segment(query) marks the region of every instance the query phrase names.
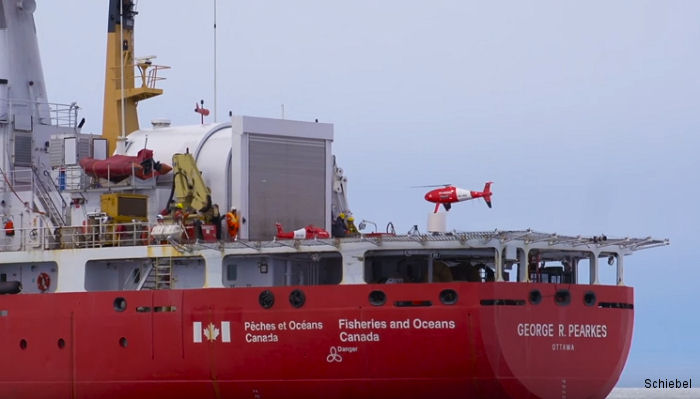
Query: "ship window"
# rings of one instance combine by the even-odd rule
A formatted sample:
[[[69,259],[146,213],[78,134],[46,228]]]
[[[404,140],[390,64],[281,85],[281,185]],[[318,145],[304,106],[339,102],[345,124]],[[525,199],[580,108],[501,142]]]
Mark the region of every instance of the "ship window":
[[[537,249],[529,251],[527,258],[527,272],[529,281],[536,282],[559,284],[569,284],[576,283],[576,264],[580,267],[586,254],[579,251],[572,251],[550,250]]]
[[[427,282],[429,256],[427,254],[423,255],[371,256],[366,257],[365,266],[365,278],[367,282],[374,283],[404,283]]]
[[[232,281],[237,280],[237,268],[238,268],[237,264],[228,264],[226,268],[226,276],[227,280]]]
[[[191,257],[171,258],[166,257],[162,258],[149,258],[121,259],[117,260],[109,259],[91,260],[86,263],[85,282],[86,291],[125,291],[141,289],[151,289],[174,288],[183,289],[200,288],[204,286],[205,278],[205,266],[204,259],[200,257]],[[154,279],[158,275],[158,280]]]
[[[330,285],[339,284],[342,279],[342,256],[338,253],[320,252],[322,253],[304,253],[244,256],[226,256],[222,262],[223,270],[223,285],[227,287],[257,287],[280,286],[317,285]]]
[[[437,252],[424,250],[410,251],[397,250],[377,251],[369,251],[365,257],[364,278],[367,283],[406,283],[463,281],[480,282],[495,280],[494,261],[495,251],[491,248],[477,248],[466,250],[442,250]]]
[[[6,273],[2,273],[1,275],[0,273],[0,282],[6,282],[7,280],[7,275]]]

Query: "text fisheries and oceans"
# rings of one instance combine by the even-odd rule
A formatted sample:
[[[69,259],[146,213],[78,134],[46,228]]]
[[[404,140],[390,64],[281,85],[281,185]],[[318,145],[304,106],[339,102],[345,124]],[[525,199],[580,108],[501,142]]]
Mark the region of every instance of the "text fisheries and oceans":
[[[426,321],[418,318],[401,320],[392,320],[388,321],[384,320],[376,320],[372,319],[368,320],[346,319],[338,319],[339,329],[343,330],[348,329],[385,329],[389,328],[394,329],[410,328],[412,327],[416,329],[453,329],[457,326],[453,320]]]
[[[346,319],[342,318],[338,320],[338,326],[340,330],[339,338],[341,342],[347,343],[358,342],[379,342],[382,338],[377,330],[407,330],[411,329],[418,330],[456,329],[456,324],[454,320],[424,320],[419,318],[398,320],[368,320]],[[361,332],[355,332],[358,330],[365,330]]]

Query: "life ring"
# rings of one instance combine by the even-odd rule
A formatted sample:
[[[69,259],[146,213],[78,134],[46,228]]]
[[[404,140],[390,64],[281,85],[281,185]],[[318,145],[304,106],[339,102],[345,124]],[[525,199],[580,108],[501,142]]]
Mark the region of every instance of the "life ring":
[[[49,275],[43,272],[38,275],[37,280],[37,285],[38,289],[42,292],[46,292],[49,288],[51,283],[51,279]]]

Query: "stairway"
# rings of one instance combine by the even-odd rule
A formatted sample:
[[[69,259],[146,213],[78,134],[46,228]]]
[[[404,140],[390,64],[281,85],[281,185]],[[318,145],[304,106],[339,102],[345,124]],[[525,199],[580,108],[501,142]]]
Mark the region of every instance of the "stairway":
[[[157,258],[153,260],[153,266],[150,270],[143,284],[140,289],[145,290],[155,290],[170,289],[172,286],[172,258]]]
[[[34,182],[33,188],[35,197],[43,210],[48,217],[52,225],[50,231],[53,232],[54,228],[63,226],[66,224],[61,211],[54,201],[54,197],[60,198],[63,203],[63,207],[64,209],[67,205],[59,192],[50,179],[50,175],[44,170],[45,177],[41,175],[36,167],[32,167]]]

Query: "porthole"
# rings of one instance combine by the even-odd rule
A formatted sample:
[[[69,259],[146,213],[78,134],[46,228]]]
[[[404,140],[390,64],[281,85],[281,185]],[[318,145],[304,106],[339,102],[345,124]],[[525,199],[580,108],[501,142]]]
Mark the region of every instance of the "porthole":
[[[119,344],[122,348],[126,348],[128,345],[128,341],[125,337],[121,337],[119,340]]]
[[[555,293],[555,297],[554,297],[556,305],[565,306],[570,304],[571,298],[570,292],[567,290],[560,290]]]
[[[595,293],[591,291],[589,291],[584,294],[583,300],[585,305],[588,306],[593,306],[595,305],[597,301]]]
[[[60,338],[59,338],[57,342],[57,345],[59,349],[61,349],[65,348],[65,343],[64,339]]]
[[[369,297],[369,302],[374,306],[381,306],[385,304],[386,302],[386,295],[383,291],[379,290],[374,290],[370,292]]]
[[[120,312],[122,312],[126,310],[127,306],[127,302],[125,298],[121,297],[117,297],[114,301],[113,306],[115,311]]]
[[[27,348],[28,344],[26,340],[25,339],[21,339],[19,345],[22,350],[25,350]]]
[[[289,301],[292,306],[296,308],[300,308],[305,305],[305,300],[306,300],[304,292],[300,290],[296,289],[290,293],[289,297]]]
[[[538,290],[532,290],[529,294],[529,302],[534,305],[536,305],[540,303],[542,299],[542,295],[540,291]]]
[[[452,289],[445,289],[440,292],[440,300],[443,304],[448,305],[452,305],[456,303],[458,299],[458,295],[456,291]]]
[[[259,303],[264,309],[268,309],[272,307],[273,306],[275,301],[274,294],[269,290],[265,290],[260,293],[259,298]]]

